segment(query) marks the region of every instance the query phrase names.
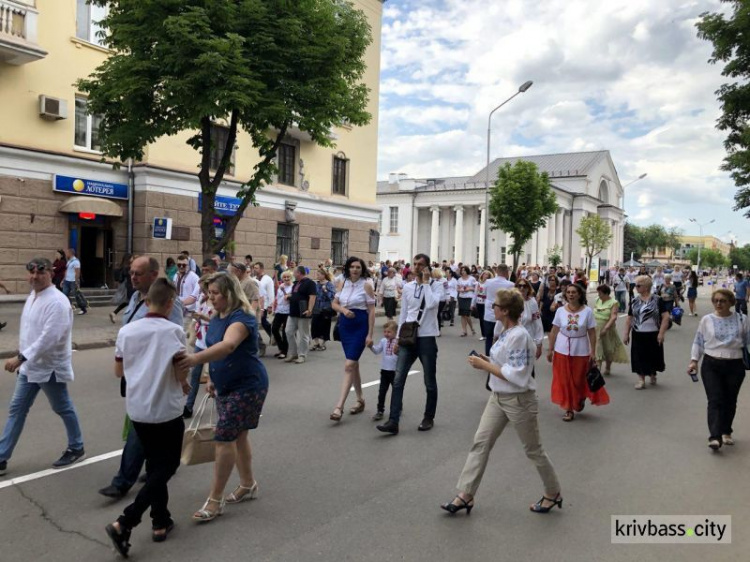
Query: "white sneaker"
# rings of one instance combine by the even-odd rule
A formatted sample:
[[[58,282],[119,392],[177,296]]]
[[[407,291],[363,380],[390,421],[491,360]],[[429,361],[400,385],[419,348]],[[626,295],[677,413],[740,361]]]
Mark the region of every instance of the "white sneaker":
[[[112,323],[115,324],[116,322],[116,317],[114,313],[112,312],[110,312],[109,315],[109,317]]]
[[[295,361],[298,357],[296,356],[290,356],[292,355],[288,356],[284,360],[285,363],[291,363]]]
[[[83,310],[79,310],[77,313],[77,315],[85,315],[87,312]]]
[[[294,363],[297,364],[301,364],[305,363],[305,359],[306,360],[305,356],[300,356],[294,360]]]
[[[640,380],[635,384],[635,389],[639,389],[637,390],[643,389],[646,387],[645,382],[646,381]]]

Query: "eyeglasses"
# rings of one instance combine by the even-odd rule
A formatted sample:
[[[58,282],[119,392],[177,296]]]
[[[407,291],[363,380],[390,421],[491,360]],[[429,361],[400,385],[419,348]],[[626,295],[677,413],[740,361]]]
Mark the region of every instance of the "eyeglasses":
[[[26,268],[28,272],[34,272],[35,269],[37,273],[42,273],[46,271],[46,266],[44,263],[40,263],[32,261],[32,262],[27,263]]]
[[[728,300],[726,299],[715,299],[711,301],[714,303],[712,304],[724,304],[728,303]]]
[[[499,304],[493,303],[492,307],[493,309],[496,308],[501,309],[501,306]]]

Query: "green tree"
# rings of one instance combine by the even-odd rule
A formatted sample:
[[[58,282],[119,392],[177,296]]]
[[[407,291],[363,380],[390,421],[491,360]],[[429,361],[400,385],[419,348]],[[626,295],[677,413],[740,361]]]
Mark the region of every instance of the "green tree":
[[[663,226],[654,224],[643,228],[642,231],[642,240],[644,253],[650,254],[652,261],[660,249],[668,247],[670,240],[670,235],[666,229]]]
[[[557,211],[556,198],[551,188],[547,172],[539,173],[535,163],[519,160],[512,167],[509,162],[499,169],[497,182],[491,189],[489,209],[490,228],[501,230],[514,238],[509,250],[513,255],[514,271],[518,265],[518,256],[535,232],[547,225],[547,218]]]
[[[728,263],[729,267],[737,266],[740,271],[750,271],[750,243],[742,247],[734,247],[729,251]]]
[[[612,240],[612,235],[611,228],[599,215],[591,214],[584,217],[580,222],[579,228],[576,229],[576,233],[580,236],[580,243],[587,257],[585,272],[590,269],[592,258],[606,248]]]
[[[624,249],[623,262],[629,261],[632,255],[633,259],[639,260],[645,247],[643,239],[643,228],[628,222],[626,222],[624,226],[624,234],[623,239]]]
[[[722,0],[729,8],[727,16],[723,13],[704,12],[696,25],[699,38],[712,42],[713,46],[712,56],[709,60],[710,64],[725,63],[721,74],[734,81],[722,85],[716,92],[717,97],[721,104],[722,113],[717,122],[717,128],[722,131],[728,131],[724,144],[727,154],[721,169],[730,172],[738,190],[735,196],[735,210],[746,210],[744,215],[750,219],[750,129],[748,125],[750,118],[750,43],[747,38],[750,33],[750,3],[744,0]]]
[[[330,129],[344,122],[357,126],[366,125],[372,117],[366,110],[370,90],[361,82],[366,68],[364,54],[373,37],[365,15],[344,0],[92,0],[93,4],[110,8],[102,24],[106,34],[103,41],[114,53],[88,78],[77,82],[79,90],[88,94],[88,110],[103,117],[100,130],[103,154],[115,158],[141,160],[146,147],[161,137],[194,130],[188,144],[200,153],[198,177],[202,194],[202,251],[205,258],[225,247],[247,206],[255,203],[255,192],[273,178],[277,150],[288,130],[294,126],[307,132],[317,145],[333,146]],[[229,167],[240,127],[249,134],[253,146],[245,147],[249,158],[259,158],[251,177],[244,180],[236,196],[242,200],[237,213],[228,219],[224,235],[216,241],[213,224],[216,193]],[[226,143],[220,147],[212,126],[216,122],[227,125]],[[215,170],[211,170],[211,147],[221,150],[221,158]]]
[[[710,248],[702,248],[700,254],[701,268],[707,267],[710,268],[715,268],[725,266],[727,263],[727,258],[718,250]],[[693,265],[698,265],[698,248],[692,248],[687,252],[686,257]]]
[[[562,247],[558,244],[547,250],[547,255],[548,261],[551,266],[557,267],[562,261]]]

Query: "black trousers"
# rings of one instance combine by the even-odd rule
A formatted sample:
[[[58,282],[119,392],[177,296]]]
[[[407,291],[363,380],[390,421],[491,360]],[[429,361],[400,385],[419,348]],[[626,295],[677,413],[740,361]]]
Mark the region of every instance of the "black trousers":
[[[146,482],[137,495],[133,503],[126,507],[122,515],[117,519],[122,528],[131,529],[139,524],[144,513],[151,507],[152,529],[164,529],[173,523],[168,507],[168,482],[175,473],[180,464],[184,427],[182,416],[167,422],[152,424],[132,421],[133,426],[143,446],[146,462]]]
[[[441,301],[439,302],[438,311],[438,319],[439,329],[441,329],[442,331],[443,325],[443,312],[447,303],[447,301]]]
[[[378,398],[377,411],[383,413],[385,406],[385,400],[389,389],[394,383],[396,372],[387,370],[380,370],[380,382]]]
[[[286,354],[288,350],[288,342],[285,331],[288,314],[276,313],[274,316],[272,327],[272,333],[280,353]]]
[[[710,439],[716,439],[721,440],[721,435],[729,435],[733,434],[732,425],[736,413],[737,397],[745,377],[744,363],[742,359],[719,359],[706,355],[703,360],[701,371],[701,376],[708,400],[707,411],[707,417]]]

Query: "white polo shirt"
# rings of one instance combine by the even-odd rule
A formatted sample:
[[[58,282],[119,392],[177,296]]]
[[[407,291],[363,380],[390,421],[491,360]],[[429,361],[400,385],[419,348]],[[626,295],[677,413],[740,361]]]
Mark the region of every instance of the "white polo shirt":
[[[170,421],[182,415],[183,409],[183,393],[181,384],[177,381],[173,365],[174,355],[187,349],[184,329],[162,316],[149,313],[143,319],[128,324],[119,330],[116,342],[115,359],[123,363],[124,372],[127,383],[126,410],[130,419],[136,422],[156,424]]]

